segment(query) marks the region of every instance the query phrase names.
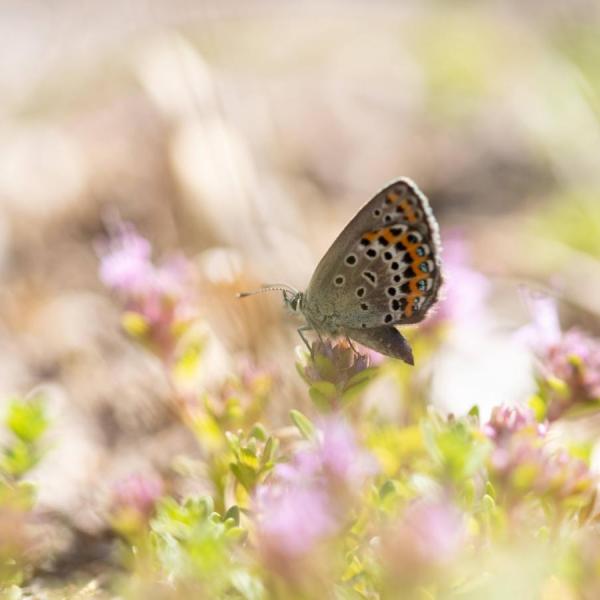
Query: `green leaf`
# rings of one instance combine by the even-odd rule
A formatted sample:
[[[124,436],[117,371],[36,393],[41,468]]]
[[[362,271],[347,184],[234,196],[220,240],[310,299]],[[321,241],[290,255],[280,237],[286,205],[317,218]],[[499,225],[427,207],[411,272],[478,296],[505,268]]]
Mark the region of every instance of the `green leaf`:
[[[381,487],[379,491],[379,497],[382,499],[391,494],[395,494],[397,489],[396,481],[388,479]]]
[[[232,505],[227,511],[224,516],[224,519],[231,519],[236,523],[234,524],[239,525],[240,521],[240,511],[238,506],[236,505]]]
[[[254,438],[260,441],[264,442],[267,438],[267,433],[263,425],[259,423],[254,425],[249,434],[249,438]]]
[[[232,472],[238,481],[247,491],[251,492],[256,482],[256,471],[250,467],[246,465],[237,463],[230,464],[230,468]]]
[[[538,395],[534,395],[529,399],[528,403],[529,407],[533,410],[535,418],[538,422],[542,422],[546,418],[547,406],[542,396]]]
[[[269,437],[266,443],[262,453],[261,460],[261,466],[264,466],[273,462],[278,445],[278,440],[272,437]]]
[[[379,367],[369,367],[357,373],[352,377],[350,379],[347,384],[348,388],[361,383],[370,381],[377,375],[379,371]]]
[[[48,424],[44,402],[40,395],[29,400],[13,399],[11,402],[6,420],[7,425],[14,435],[22,441],[26,443],[32,443],[37,441],[46,431]]]
[[[305,439],[310,441],[314,439],[316,433],[316,429],[312,422],[304,415],[300,411],[293,409],[289,413],[291,419],[296,427],[300,433]]]
[[[479,406],[475,404],[471,408],[468,412],[468,415],[472,417],[476,417],[478,420],[480,416],[480,413]]]

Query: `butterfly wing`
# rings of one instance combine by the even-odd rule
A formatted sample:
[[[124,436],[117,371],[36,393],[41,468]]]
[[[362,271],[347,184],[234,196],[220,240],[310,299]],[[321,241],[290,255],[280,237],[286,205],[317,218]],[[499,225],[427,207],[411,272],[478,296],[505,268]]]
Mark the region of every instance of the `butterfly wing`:
[[[340,234],[318,265],[306,292],[304,311],[309,321],[318,329],[321,324],[325,331],[374,328],[399,324],[409,324],[421,321],[435,302],[441,283],[439,230],[427,199],[411,180],[402,178],[383,189],[363,207]]]
[[[401,359],[410,365],[414,365],[414,360],[412,350],[408,342],[397,329],[391,326],[385,326],[368,329],[348,329],[346,332],[349,337],[355,340],[359,343],[376,351],[391,357]]]

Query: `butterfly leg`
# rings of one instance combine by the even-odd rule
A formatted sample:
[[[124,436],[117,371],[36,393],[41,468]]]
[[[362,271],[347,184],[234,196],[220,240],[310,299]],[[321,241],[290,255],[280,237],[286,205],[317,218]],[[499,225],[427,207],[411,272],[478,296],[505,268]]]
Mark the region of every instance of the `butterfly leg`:
[[[353,343],[350,337],[346,336],[346,339],[350,347],[356,355],[358,352]]]
[[[309,351],[312,353],[312,350],[310,345],[304,334],[305,331],[309,331],[314,329],[313,328],[309,326],[305,325],[297,329],[297,331],[299,335]]]

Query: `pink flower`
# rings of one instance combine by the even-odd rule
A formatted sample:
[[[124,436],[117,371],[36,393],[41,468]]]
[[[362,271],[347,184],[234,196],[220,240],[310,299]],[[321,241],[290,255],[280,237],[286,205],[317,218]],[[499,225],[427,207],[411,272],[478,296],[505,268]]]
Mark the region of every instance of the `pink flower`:
[[[322,438],[318,447],[317,452],[323,471],[333,477],[336,481],[344,483],[348,488],[355,487],[360,488],[368,477],[374,474],[377,469],[377,465],[373,457],[358,446],[354,433],[347,422],[336,416],[332,416],[323,422],[322,429]]]
[[[266,556],[278,563],[284,557],[306,554],[319,543],[329,538],[337,532],[343,524],[354,494],[363,488],[368,478],[375,470],[375,463],[371,456],[359,447],[350,426],[339,417],[331,417],[323,422],[318,440],[310,447],[298,452],[289,463],[281,464],[276,467],[271,480],[257,489],[254,503],[258,514],[258,538]]]
[[[537,360],[537,368],[542,384],[542,393],[546,402],[547,419],[554,421],[575,405],[600,401],[600,341],[574,328],[566,332],[561,331],[556,303],[551,298],[531,295],[525,296],[532,315],[532,323],[524,328],[516,335],[532,349]],[[556,382],[563,384],[564,390],[557,387]]]
[[[100,279],[120,296],[128,313],[136,315],[139,320],[130,325],[130,330],[148,343],[165,358],[170,357],[180,334],[195,316],[192,299],[193,279],[193,270],[187,260],[181,256],[172,257],[155,266],[151,259],[151,247],[148,241],[137,233],[133,225],[126,223],[118,223],[112,236],[101,248]]]
[[[401,519],[385,534],[383,547],[391,576],[395,579],[416,580],[433,570],[442,567],[457,558],[463,547],[466,536],[466,529],[463,516],[457,508],[450,502],[419,500],[408,507]]]
[[[271,557],[293,557],[307,553],[320,541],[334,533],[339,525],[326,492],[313,486],[281,485],[273,484],[260,487],[256,494],[255,505],[260,515],[259,531],[261,546],[264,552]]]
[[[335,343],[328,341],[315,341],[312,345],[311,355],[303,369],[304,378],[309,382],[330,381],[342,390],[351,378],[369,367],[370,362],[368,354],[356,354],[346,341],[342,340]]]
[[[145,525],[153,514],[157,502],[163,493],[164,487],[162,479],[152,475],[133,474],[121,480],[114,485],[111,507],[113,526],[122,531],[134,531]]]
[[[100,279],[107,286],[124,295],[136,296],[147,293],[154,286],[155,269],[151,261],[151,245],[146,239],[140,236],[132,225],[127,223],[119,223],[114,236],[106,244],[102,251],[102,258],[100,268]]]
[[[584,462],[571,456],[565,451],[555,452],[546,442],[547,427],[536,422],[531,412],[520,408],[498,407],[493,411],[489,422],[484,425],[483,430],[493,443],[488,465],[490,476],[496,487],[512,498],[515,502],[523,500],[532,492],[545,499],[559,505],[564,501],[571,502],[585,502],[593,490],[592,477],[588,467]]]
[[[489,420],[483,427],[484,433],[498,444],[501,444],[517,432],[527,428],[533,429],[541,436],[545,434],[546,430],[545,426],[536,422],[533,412],[529,409],[517,407],[501,406],[493,409]]]

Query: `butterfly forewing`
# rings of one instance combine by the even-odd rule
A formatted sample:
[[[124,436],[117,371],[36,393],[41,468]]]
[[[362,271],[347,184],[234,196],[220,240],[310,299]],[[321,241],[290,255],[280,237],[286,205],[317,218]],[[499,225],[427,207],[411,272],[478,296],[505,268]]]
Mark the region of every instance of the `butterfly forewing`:
[[[308,319],[316,323],[324,315],[342,328],[368,328],[420,322],[435,301],[441,284],[440,261],[440,246],[438,228],[426,198],[411,180],[403,178],[385,188],[364,206],[341,233],[320,262],[306,292],[305,313]]]

